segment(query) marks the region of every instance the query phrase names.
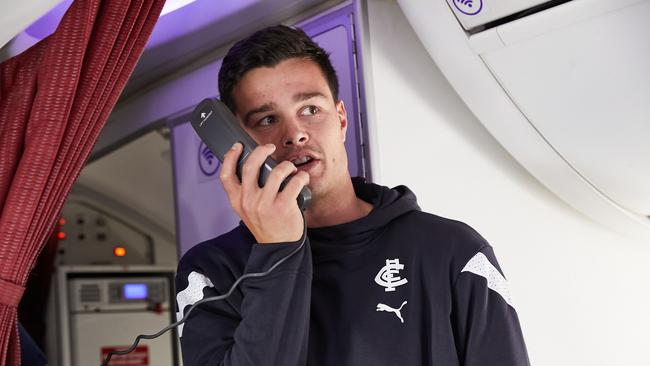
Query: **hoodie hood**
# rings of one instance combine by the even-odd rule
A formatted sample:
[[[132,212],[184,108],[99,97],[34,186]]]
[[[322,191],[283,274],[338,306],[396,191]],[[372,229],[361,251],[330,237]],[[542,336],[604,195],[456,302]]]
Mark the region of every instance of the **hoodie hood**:
[[[315,252],[345,249],[341,246],[353,249],[368,243],[386,227],[393,220],[411,211],[420,210],[413,192],[405,186],[401,185],[391,189],[387,187],[367,182],[362,178],[352,178],[355,193],[359,198],[373,205],[372,211],[366,216],[354,221],[333,226],[307,229],[312,248]]]

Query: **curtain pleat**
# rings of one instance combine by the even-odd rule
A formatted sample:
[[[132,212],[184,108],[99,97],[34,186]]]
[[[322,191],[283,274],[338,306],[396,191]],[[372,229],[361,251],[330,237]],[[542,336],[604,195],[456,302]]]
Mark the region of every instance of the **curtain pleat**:
[[[159,16],[165,0],[76,0],[66,13],[55,33],[20,55],[0,64],[0,206],[2,210],[0,217],[0,365],[20,365],[16,308],[30,272],[40,251],[54,227],[63,204],[98,136],[139,58]]]

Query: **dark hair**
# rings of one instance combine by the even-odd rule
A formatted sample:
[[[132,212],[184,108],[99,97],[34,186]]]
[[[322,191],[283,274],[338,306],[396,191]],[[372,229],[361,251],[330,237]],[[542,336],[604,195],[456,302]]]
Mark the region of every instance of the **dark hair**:
[[[220,98],[234,114],[236,107],[232,95],[233,88],[249,70],[259,67],[272,67],[287,59],[294,58],[301,58],[314,61],[321,69],[327,81],[334,100],[338,100],[338,79],[329,59],[329,54],[301,30],[292,28],[282,25],[277,25],[256,32],[250,36],[236,43],[228,52],[223,61],[218,78]]]

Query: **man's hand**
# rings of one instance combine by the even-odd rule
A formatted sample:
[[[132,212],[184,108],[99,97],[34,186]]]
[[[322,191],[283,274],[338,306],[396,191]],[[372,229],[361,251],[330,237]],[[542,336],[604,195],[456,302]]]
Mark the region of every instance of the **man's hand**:
[[[264,187],[260,188],[258,182],[260,169],[265,159],[275,151],[275,144],[261,145],[254,149],[247,159],[242,169],[241,183],[236,174],[237,162],[243,148],[240,143],[236,143],[225,155],[220,174],[220,178],[232,207],[255,237],[258,243],[274,243],[299,241],[303,232],[303,219],[296,201],[301,189],[309,183],[309,174],[303,171],[296,173],[280,193],[279,189],[283,180],[298,170],[290,161],[280,162],[271,172]]]

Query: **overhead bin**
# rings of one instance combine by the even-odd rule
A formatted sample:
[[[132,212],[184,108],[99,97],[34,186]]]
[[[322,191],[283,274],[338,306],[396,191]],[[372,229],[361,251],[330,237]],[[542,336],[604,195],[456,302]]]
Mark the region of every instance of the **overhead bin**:
[[[480,54],[493,75],[529,122],[566,162],[603,194],[627,210],[637,215],[650,216],[650,102],[650,73],[647,68],[650,61],[650,41],[648,21],[650,17],[650,2],[646,1],[633,6],[613,10],[595,17],[550,30]],[[524,32],[524,26],[531,30],[540,26],[523,18],[520,24],[504,25],[497,28],[497,33],[503,34]]]
[[[430,55],[458,93],[479,120],[513,157],[541,182],[572,206],[603,225],[628,234],[650,239],[650,102],[650,74],[647,69],[650,58],[650,0],[578,0],[558,2],[522,1],[516,3],[527,6],[524,10],[509,1],[499,1],[489,16],[480,13],[473,16],[459,13],[457,1],[400,0],[399,4]],[[481,3],[485,12],[493,4],[477,0],[472,5]]]

